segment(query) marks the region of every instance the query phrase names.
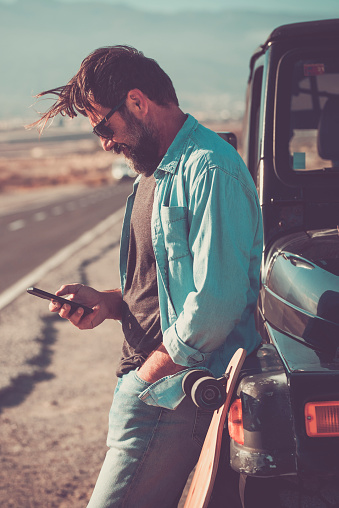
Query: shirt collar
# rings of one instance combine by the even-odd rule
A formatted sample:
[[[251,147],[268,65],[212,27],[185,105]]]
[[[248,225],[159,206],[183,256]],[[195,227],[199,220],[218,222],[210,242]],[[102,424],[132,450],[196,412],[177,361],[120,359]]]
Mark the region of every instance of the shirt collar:
[[[185,122],[182,127],[178,132],[175,138],[171,144],[157,168],[154,174],[155,179],[160,176],[160,171],[164,171],[169,172],[173,174],[175,173],[181,156],[184,151],[187,144],[188,139],[192,132],[196,127],[198,123],[196,119],[192,116],[188,114]]]

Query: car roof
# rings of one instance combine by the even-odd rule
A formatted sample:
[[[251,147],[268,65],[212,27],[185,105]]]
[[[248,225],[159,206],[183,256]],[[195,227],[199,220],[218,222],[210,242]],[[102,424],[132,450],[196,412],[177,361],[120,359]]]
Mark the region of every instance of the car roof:
[[[325,36],[327,40],[335,39],[339,42],[339,18],[334,19],[322,20],[288,24],[279,26],[272,31],[264,43],[262,44],[254,51],[250,60],[250,69],[249,82],[251,79],[255,63],[266,51],[268,47],[272,45],[272,43],[295,40],[296,41],[302,41],[303,39],[312,38],[312,40],[320,39],[324,39]]]
[[[312,38],[323,37],[335,37],[339,39],[339,19],[329,19],[327,20],[322,20],[282,25],[273,30],[267,39],[264,45],[265,47],[270,43],[277,41],[281,41],[289,39],[292,37],[298,39],[312,36]]]

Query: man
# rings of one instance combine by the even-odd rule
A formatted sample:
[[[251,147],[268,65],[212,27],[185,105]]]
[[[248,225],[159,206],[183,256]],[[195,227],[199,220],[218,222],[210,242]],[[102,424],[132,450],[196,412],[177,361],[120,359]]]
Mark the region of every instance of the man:
[[[77,112],[88,117],[105,150],[124,154],[139,175],[132,195],[128,198],[122,232],[120,262],[121,288],[102,291],[76,284],[62,286],[58,293],[94,308],[94,312],[84,318],[82,309],[70,316],[68,305],[50,304],[50,310],[69,320],[80,329],[94,328],[106,319],[121,319],[125,339],[118,374],[118,381],[110,414],[108,441],[109,449],[88,507],[164,508],[176,506],[187,478],[198,458],[211,416],[208,412],[198,409],[182,391],[182,379],[189,368],[206,368],[215,376],[222,375],[233,353],[240,347],[252,352],[261,342],[254,326],[254,313],[258,292],[258,278],[262,246],[261,216],[255,188],[247,169],[235,150],[218,136],[181,111],[172,82],[158,64],[133,48],[122,46],[97,49],[83,61],[77,74],[65,86],[39,94],[56,94],[58,99],[37,123],[43,128],[47,121],[59,113],[75,117]]]

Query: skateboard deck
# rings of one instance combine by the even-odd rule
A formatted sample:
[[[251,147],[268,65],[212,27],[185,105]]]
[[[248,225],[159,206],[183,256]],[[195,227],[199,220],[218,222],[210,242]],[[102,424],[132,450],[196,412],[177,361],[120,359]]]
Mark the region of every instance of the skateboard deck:
[[[226,401],[219,409],[215,410],[205,439],[185,503],[184,508],[206,508],[210,499],[218,467],[223,430],[226,417],[232,396],[240,370],[246,357],[246,351],[240,348],[235,352],[226,369],[225,374],[228,378],[225,388],[226,392]]]

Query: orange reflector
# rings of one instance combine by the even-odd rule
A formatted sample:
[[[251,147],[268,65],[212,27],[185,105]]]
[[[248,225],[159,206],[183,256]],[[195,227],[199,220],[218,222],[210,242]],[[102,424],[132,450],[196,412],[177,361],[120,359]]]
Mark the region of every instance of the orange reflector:
[[[228,420],[228,428],[229,434],[232,439],[240,444],[244,444],[244,434],[242,414],[242,406],[241,399],[237,398],[232,404],[229,411]]]
[[[332,437],[339,436],[339,401],[326,401],[324,402],[310,402],[305,405],[305,422],[307,435],[311,437]]]

